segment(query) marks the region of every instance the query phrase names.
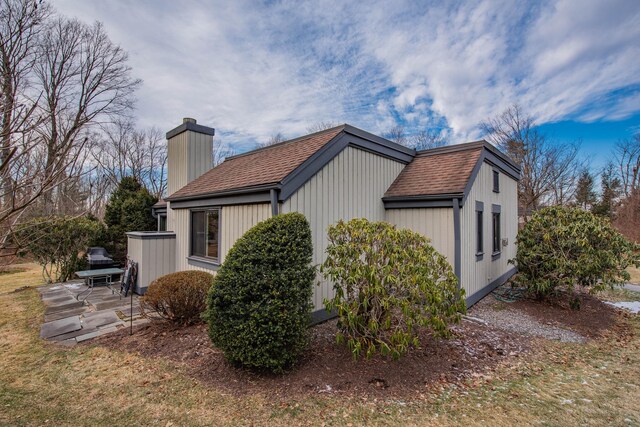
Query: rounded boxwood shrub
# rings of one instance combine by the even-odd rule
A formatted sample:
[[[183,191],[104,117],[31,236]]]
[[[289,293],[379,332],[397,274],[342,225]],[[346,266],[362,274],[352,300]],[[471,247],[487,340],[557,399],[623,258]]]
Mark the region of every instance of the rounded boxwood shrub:
[[[630,242],[611,226],[609,220],[579,208],[557,207],[544,208],[536,212],[517,236],[517,254],[514,262],[520,272],[516,280],[527,287],[529,291],[539,298],[545,297],[562,289],[572,291],[577,284],[597,291],[631,279],[625,270],[628,266],[640,263],[639,246]]]
[[[334,282],[335,297],[325,301],[326,308],[338,312],[338,342],[346,341],[355,359],[363,354],[369,357],[378,352],[396,359],[407,352],[411,346],[417,347],[420,343],[420,332],[429,331],[435,336],[449,336],[449,324],[459,322],[466,309],[464,290],[458,287],[458,280],[446,258],[435,250],[429,243],[429,239],[408,229],[398,229],[386,222],[371,222],[365,219],[354,219],[347,222],[341,221],[329,227],[327,257],[321,268],[324,277]]]
[[[140,299],[140,304],[143,310],[156,312],[159,316],[169,321],[186,325],[200,321],[202,313],[206,310],[206,302],[207,294],[213,283],[213,275],[202,271],[182,271],[161,276],[152,282],[144,296]]]
[[[311,230],[305,217],[297,212],[273,217],[258,224],[245,233],[231,248],[217,274],[214,285],[209,292],[206,317],[212,342],[223,351],[228,360],[247,367],[275,372],[281,372],[294,363],[306,346],[308,340],[307,331],[310,317],[312,288],[316,270],[311,266],[312,250]]]

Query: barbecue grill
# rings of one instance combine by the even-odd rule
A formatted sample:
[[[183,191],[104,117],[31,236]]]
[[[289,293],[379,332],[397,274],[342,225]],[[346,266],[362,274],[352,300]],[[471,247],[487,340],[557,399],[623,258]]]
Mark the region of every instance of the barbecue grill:
[[[89,266],[90,270],[110,268],[115,266],[115,264],[109,253],[102,247],[91,247],[87,249],[87,259]]]

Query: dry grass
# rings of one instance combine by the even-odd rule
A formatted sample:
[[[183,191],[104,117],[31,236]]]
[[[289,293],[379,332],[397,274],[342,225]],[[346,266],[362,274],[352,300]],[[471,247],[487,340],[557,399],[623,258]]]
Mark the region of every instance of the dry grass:
[[[621,288],[612,289],[607,289],[598,293],[597,296],[601,299],[608,301],[614,302],[631,301],[640,301],[640,292],[632,291],[627,289]]]
[[[42,275],[42,269],[37,263],[25,263],[23,264],[15,264],[10,266],[4,267],[0,276],[0,294],[13,291],[14,290],[26,286],[35,286],[43,284],[45,282]]]
[[[640,285],[640,269],[638,268],[632,267],[628,267],[627,270],[629,272],[631,276],[630,283],[636,284]]]
[[[260,396],[233,397],[188,378],[179,365],[93,346],[62,348],[41,341],[38,337],[38,327],[42,317],[42,306],[34,289],[0,295],[0,408],[0,425],[149,425],[350,425],[529,425],[638,425],[640,421],[640,320],[636,317],[626,321],[634,335],[625,340],[610,338],[584,345],[536,342],[539,353],[501,367],[490,377],[479,377],[464,386],[446,387],[417,396],[415,401],[377,401],[322,395],[312,398],[282,401]],[[1,275],[0,282],[2,289],[10,289],[9,275]]]

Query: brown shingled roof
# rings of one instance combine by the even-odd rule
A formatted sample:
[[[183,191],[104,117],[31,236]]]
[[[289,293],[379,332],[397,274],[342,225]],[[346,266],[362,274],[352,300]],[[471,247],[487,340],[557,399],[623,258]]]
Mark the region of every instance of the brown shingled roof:
[[[168,199],[182,198],[219,193],[249,187],[278,183],[311,156],[340,133],[344,129],[343,125],[299,138],[252,151],[244,154],[228,158],[222,163],[186,185],[171,195]]]
[[[160,208],[167,207],[167,203],[166,200],[162,199],[160,199],[151,207],[154,208]]]
[[[472,172],[480,157],[484,142],[480,141],[472,143],[419,152],[413,161],[407,165],[386,192],[384,197],[432,196],[463,193]]]

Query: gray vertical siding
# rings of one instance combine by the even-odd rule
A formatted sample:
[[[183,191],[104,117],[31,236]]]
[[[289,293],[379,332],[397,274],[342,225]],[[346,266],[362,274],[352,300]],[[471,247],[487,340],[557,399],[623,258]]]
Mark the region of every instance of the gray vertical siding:
[[[129,258],[138,263],[138,287],[143,290],[147,288],[152,281],[159,277],[176,271],[175,259],[176,241],[175,235],[170,235],[170,233],[155,233],[133,232],[128,234],[128,254]]]
[[[223,206],[221,209],[221,224],[220,237],[221,241],[220,252],[220,262],[223,262],[226,255],[237,239],[259,222],[271,217],[271,206],[268,202],[261,204],[256,204]],[[175,231],[177,239],[175,258],[176,267],[179,271],[186,270],[198,270],[213,273],[213,271],[204,267],[195,266],[188,263],[187,258],[189,254],[190,209],[180,209],[174,210],[176,227]]]
[[[363,217],[372,220],[385,220],[385,209],[381,199],[388,188],[403,169],[404,164],[357,148],[347,147],[289,198],[282,203],[281,213],[296,212],[303,213],[310,222],[314,249],[313,263],[319,265],[324,261],[327,244],[327,227],[341,219],[347,220],[358,217]],[[332,284],[324,280],[318,275],[319,286],[314,289],[313,302],[316,310],[323,309],[323,299],[333,297]]]
[[[515,242],[518,230],[517,201],[517,182],[504,174],[500,172],[500,193],[493,192],[493,167],[489,164],[484,162],[461,211],[461,234],[462,264],[461,279],[465,289],[467,297],[471,297],[513,268],[507,261],[514,258],[516,253],[516,246]],[[503,247],[499,259],[492,260],[492,217],[492,204],[501,205],[501,237],[508,239],[508,245]],[[476,202],[484,202],[483,229],[483,240],[484,254],[481,260],[476,260]]]
[[[454,250],[455,252],[454,237],[453,208],[411,208],[409,209],[390,209],[386,211],[386,220],[400,228],[406,228],[421,234],[429,238],[435,249],[446,257],[450,264],[454,265]]]
[[[167,194],[170,195],[177,191],[188,183],[206,172],[212,168],[212,146],[213,136],[191,131],[185,131],[175,136],[168,141]],[[172,209],[168,208],[167,215],[167,230],[176,230],[176,222],[175,213]]]

